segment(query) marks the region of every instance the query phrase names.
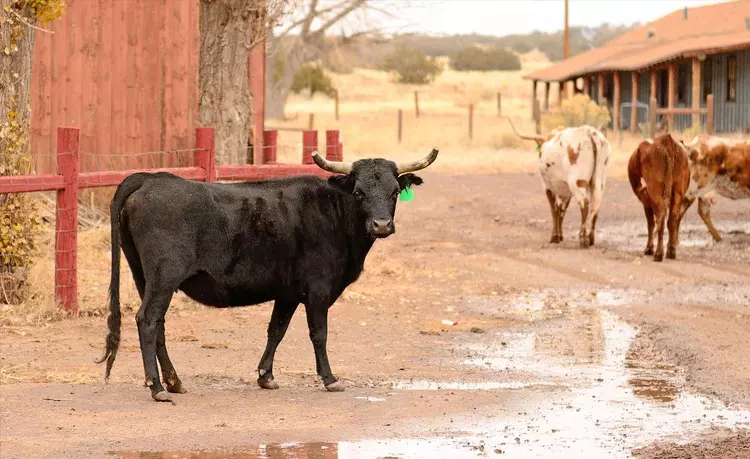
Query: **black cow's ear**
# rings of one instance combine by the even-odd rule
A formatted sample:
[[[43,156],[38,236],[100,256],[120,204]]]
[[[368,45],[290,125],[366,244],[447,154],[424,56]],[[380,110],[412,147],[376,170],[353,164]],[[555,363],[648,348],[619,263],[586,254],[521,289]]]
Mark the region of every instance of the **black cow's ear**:
[[[354,188],[354,180],[350,176],[346,175],[332,175],[328,180],[329,185],[339,189],[348,194],[352,193]]]
[[[400,176],[398,178],[399,185],[401,190],[405,189],[407,187],[422,185],[423,181],[420,177],[416,175],[411,173],[407,173]]]

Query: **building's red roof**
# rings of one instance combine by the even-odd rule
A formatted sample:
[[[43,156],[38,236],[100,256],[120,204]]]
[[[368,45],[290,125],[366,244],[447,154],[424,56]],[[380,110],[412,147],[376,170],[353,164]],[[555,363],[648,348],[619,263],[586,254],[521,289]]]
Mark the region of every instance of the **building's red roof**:
[[[684,18],[684,10],[679,10],[609,41],[603,47],[594,49],[557,63],[523,77],[527,79],[546,81],[563,81],[584,75],[604,71],[632,71],[652,66],[667,61],[700,53],[709,54],[726,50],[750,48],[750,0],[741,0],[687,9],[687,18]]]

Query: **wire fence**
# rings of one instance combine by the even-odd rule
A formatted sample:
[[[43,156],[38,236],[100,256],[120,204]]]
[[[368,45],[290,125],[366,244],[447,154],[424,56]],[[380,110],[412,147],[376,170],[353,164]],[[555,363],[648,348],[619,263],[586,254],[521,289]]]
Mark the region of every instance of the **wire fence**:
[[[326,176],[331,174],[313,165],[312,152],[319,149],[317,131],[304,131],[297,141],[284,135],[285,143],[279,148],[277,131],[265,131],[262,145],[250,147],[242,152],[251,159],[260,159],[260,164],[217,165],[214,132],[212,128],[196,128],[195,148],[137,153],[96,153],[79,151],[79,130],[75,128],[58,128],[58,153],[36,153],[30,158],[20,154],[3,158],[0,174],[0,274],[8,274],[41,244],[34,236],[44,232],[54,238],[54,250],[48,251],[50,257],[54,257],[54,297],[56,302],[66,310],[74,313],[78,311],[77,266],[79,230],[99,225],[107,220],[106,209],[97,210],[95,194],[86,195],[84,190],[109,188],[107,202],[115,186],[126,177],[136,172],[168,172],[187,179],[206,182],[240,180],[258,180],[293,175],[308,174]],[[340,161],[343,157],[343,148],[339,130],[325,131],[325,155],[330,160]],[[0,300],[10,304],[13,300],[6,292],[7,277],[0,276]],[[91,205],[87,206],[87,199],[91,199]],[[279,149],[283,158],[279,161]],[[260,155],[254,155],[258,148]]]

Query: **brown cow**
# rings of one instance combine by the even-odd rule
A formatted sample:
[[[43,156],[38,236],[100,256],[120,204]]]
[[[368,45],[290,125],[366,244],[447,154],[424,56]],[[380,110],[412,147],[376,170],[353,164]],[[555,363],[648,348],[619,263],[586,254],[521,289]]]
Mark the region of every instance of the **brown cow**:
[[[739,141],[710,136],[698,136],[686,144],[689,154],[689,163],[692,174],[692,178],[688,193],[682,205],[683,215],[693,202],[698,199],[698,212],[715,240],[721,241],[721,236],[713,224],[710,214],[710,208],[716,194],[733,200],[750,198],[750,145]]]
[[[679,227],[681,219],[681,205],[689,185],[690,175],[686,148],[666,134],[647,141],[643,141],[633,153],[628,164],[628,175],[631,186],[636,196],[643,204],[648,226],[648,238],[645,255],[654,254],[654,261],[663,261],[663,244],[664,222],[668,218],[669,239],[666,257],[672,259],[676,258],[676,249],[679,239]],[[653,247],[654,230],[656,226],[658,233],[657,249],[655,253]]]

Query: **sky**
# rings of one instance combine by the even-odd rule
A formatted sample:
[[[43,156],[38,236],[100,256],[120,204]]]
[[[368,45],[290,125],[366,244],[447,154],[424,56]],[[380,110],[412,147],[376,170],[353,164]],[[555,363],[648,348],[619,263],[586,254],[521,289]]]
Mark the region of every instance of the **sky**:
[[[475,33],[500,36],[519,33],[528,33],[536,30],[551,32],[562,29],[564,22],[564,0],[371,0],[372,4],[393,11],[395,6],[397,17],[386,17],[376,12],[368,12],[365,17],[352,18],[343,25],[344,30],[352,31],[366,24],[379,23],[387,32],[416,32],[447,35]],[[569,21],[571,26],[597,26],[605,22],[612,24],[631,24],[635,22],[649,22],[678,9],[717,3],[725,0],[569,0]],[[334,33],[340,31],[333,28]]]

